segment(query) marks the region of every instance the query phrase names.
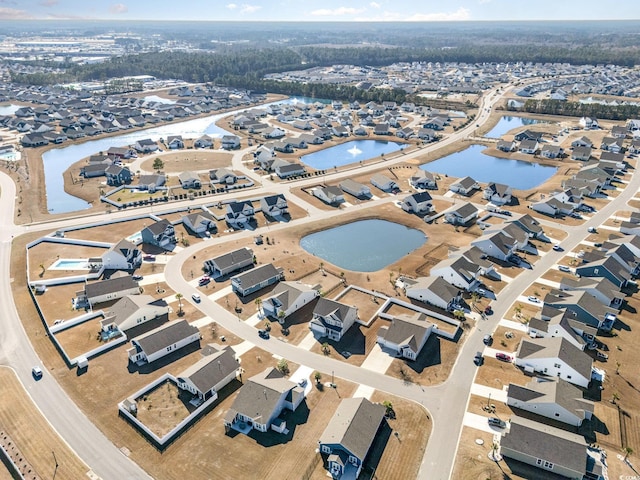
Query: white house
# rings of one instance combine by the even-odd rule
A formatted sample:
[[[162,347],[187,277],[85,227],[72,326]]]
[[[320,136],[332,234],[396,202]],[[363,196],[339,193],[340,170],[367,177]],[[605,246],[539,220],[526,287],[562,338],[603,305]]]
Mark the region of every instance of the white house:
[[[489,235],[484,235],[478,239],[470,243],[479,249],[488,256],[504,261],[508,261],[508,258],[516,253],[518,241],[499,231]]]
[[[590,420],[594,410],[593,401],[585,400],[581,390],[567,381],[560,379],[549,380],[536,377],[524,386],[510,383],[507,390],[507,405],[527,411],[544,417],[577,427],[581,425],[584,420]]]
[[[479,266],[469,261],[463,256],[444,259],[433,267],[430,272],[430,276],[439,277],[443,279],[454,286],[467,291],[473,291],[479,286],[481,282],[480,278],[482,270]]]
[[[462,204],[454,205],[444,212],[444,217],[446,222],[453,225],[469,225],[478,215],[478,210],[473,204],[466,202]]]
[[[123,332],[137,326],[163,317],[167,320],[170,309],[167,303],[162,299],[155,300],[151,295],[127,295],[119,300],[110,308],[101,321],[101,330],[107,332],[118,329]]]
[[[455,182],[450,185],[449,190],[466,196],[470,195],[473,190],[481,189],[479,183],[472,178],[468,176]]]
[[[340,341],[342,337],[358,319],[358,311],[357,307],[348,305],[332,300],[323,297],[318,300],[313,312],[313,317],[309,325],[312,332],[320,337],[327,337],[331,340]]]
[[[219,391],[237,377],[240,370],[240,364],[236,358],[235,352],[232,348],[228,346],[224,348],[207,348],[215,351],[203,357],[197,362],[180,373],[176,378],[178,388],[187,391],[196,396],[202,401],[206,401],[213,397],[217,399]]]
[[[341,190],[357,198],[368,198],[372,196],[371,191],[369,187],[365,185],[355,181],[351,179],[345,179],[338,184]]]
[[[488,200],[492,203],[496,205],[505,205],[511,202],[512,194],[512,188],[507,185],[491,182],[483,191],[483,198]]]
[[[106,252],[101,257],[102,264],[105,269],[122,270],[131,270],[140,267],[142,260],[142,255],[141,251],[137,249],[135,245],[126,239],[123,239],[112,247]]]
[[[255,210],[252,202],[248,200],[243,201],[233,201],[227,204],[227,212],[225,218],[227,222],[230,226],[242,228],[244,225],[248,224],[254,220]]]
[[[431,276],[429,277],[420,277],[415,280],[404,279],[405,289],[407,297],[416,300],[435,306],[448,311],[452,311],[458,308],[462,301],[461,293],[458,289],[440,277]]]
[[[418,192],[405,197],[402,202],[401,207],[404,211],[417,214],[426,214],[434,211],[435,209],[431,195],[427,192]]]
[[[236,149],[240,147],[240,137],[239,137],[235,135],[224,135],[221,140],[221,148],[225,150],[231,150]]]
[[[383,326],[378,330],[377,343],[383,348],[391,351],[397,356],[411,360],[416,360],[430,335],[434,327],[434,325],[425,313],[416,312],[414,315],[401,314],[392,318],[389,326]]]
[[[422,169],[419,169],[413,173],[409,180],[411,186],[415,188],[426,189],[437,189],[437,183],[435,177],[432,173]]]
[[[229,252],[211,259],[205,260],[203,268],[212,276],[223,276],[253,265],[254,261],[254,254],[251,249],[244,247],[243,248]]]
[[[277,319],[283,324],[287,317],[312,301],[319,296],[319,291],[305,284],[298,282],[292,282],[282,281],[274,289],[271,296],[262,301],[262,308],[265,315]]]
[[[592,359],[584,352],[562,337],[550,337],[533,339],[523,338],[517,351],[515,364],[526,371],[540,373],[552,377],[558,377],[576,385],[587,388],[590,382],[592,367]]]
[[[288,204],[286,199],[283,194],[272,195],[266,196],[260,199],[260,207],[263,214],[273,218],[274,217],[285,215],[288,213]]]
[[[203,211],[200,212],[189,214],[183,217],[182,218],[183,225],[190,231],[197,235],[203,235],[209,232],[215,232],[217,229],[217,224],[215,219],[210,213]]]
[[[389,192],[398,188],[398,186],[396,182],[385,175],[379,173],[372,176],[370,181],[372,185],[385,192]]]
[[[167,323],[153,330],[131,340],[132,347],[127,352],[130,361],[134,363],[151,363],[190,344],[200,340],[200,333],[197,327],[191,325],[185,320],[179,319]]]
[[[343,192],[340,188],[333,186],[319,186],[311,189],[312,194],[317,198],[330,205],[336,205],[344,202],[344,196]]]
[[[94,305],[105,302],[119,299],[127,295],[136,295],[140,293],[138,282],[133,279],[131,275],[125,275],[121,276],[112,276],[111,278],[85,284],[84,290],[76,292],[76,298],[73,303],[78,308],[86,306],[92,309]]]

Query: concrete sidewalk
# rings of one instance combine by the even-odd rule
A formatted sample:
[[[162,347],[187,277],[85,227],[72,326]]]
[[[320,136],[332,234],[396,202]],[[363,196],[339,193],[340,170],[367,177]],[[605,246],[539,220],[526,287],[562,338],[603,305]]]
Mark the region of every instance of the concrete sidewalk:
[[[474,395],[481,396],[485,398],[489,398],[489,397],[493,400],[499,401],[505,403],[507,402],[507,394],[506,390],[494,388],[479,384],[475,383],[471,385],[471,389],[470,393]]]
[[[361,368],[365,368],[374,371],[384,374],[390,366],[394,358],[381,350],[380,346],[376,343],[373,348],[371,352],[367,357],[361,366]]]

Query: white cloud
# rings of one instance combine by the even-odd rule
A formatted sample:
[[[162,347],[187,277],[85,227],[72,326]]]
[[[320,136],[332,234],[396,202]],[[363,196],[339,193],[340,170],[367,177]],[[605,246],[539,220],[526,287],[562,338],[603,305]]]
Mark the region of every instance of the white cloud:
[[[229,4],[227,4],[226,7],[228,9],[233,10],[237,8],[237,4],[231,3]]]
[[[368,17],[360,17],[353,19],[356,21],[365,21],[369,22],[376,21],[413,21],[418,22],[441,21],[457,21],[470,20],[471,18],[470,10],[462,7],[453,12],[416,13],[412,14],[405,14],[394,11],[386,11],[379,15]]]
[[[372,2],[369,4],[372,8],[377,9],[381,8],[381,4],[376,2]]]
[[[340,7],[335,9],[319,9],[311,12],[311,15],[316,16],[335,16],[352,15],[362,13],[367,9],[359,9],[351,7]]]
[[[26,11],[12,8],[0,7],[0,20],[24,19],[29,19],[33,17]]]
[[[59,3],[58,0],[44,0],[40,2],[40,5],[46,7],[51,7],[56,5]]]
[[[122,14],[128,12],[128,7],[125,5],[121,3],[116,3],[118,4],[114,4],[109,7],[109,12],[112,14]]]
[[[249,14],[254,13],[261,9],[262,7],[258,5],[253,5],[243,4],[240,13],[245,14]]]

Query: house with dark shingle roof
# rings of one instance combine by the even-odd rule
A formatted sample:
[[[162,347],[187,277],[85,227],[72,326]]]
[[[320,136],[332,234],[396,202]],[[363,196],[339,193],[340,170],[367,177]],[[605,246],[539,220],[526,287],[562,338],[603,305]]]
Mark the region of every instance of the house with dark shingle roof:
[[[197,235],[202,235],[208,232],[217,232],[217,224],[215,218],[209,213],[205,211],[190,214],[182,217],[182,223],[187,229]]]
[[[623,287],[631,280],[631,276],[627,270],[612,256],[606,256],[600,259],[577,266],[575,270],[576,275],[583,277],[602,277],[606,278],[619,288]]]
[[[262,301],[262,308],[265,315],[278,320],[282,324],[288,316],[305,306],[319,296],[319,290],[297,281],[295,282],[280,282],[274,289],[271,295]]]
[[[177,241],[175,235],[175,230],[173,225],[166,219],[162,219],[142,229],[141,234],[142,242],[146,244],[153,245],[167,250],[171,250],[174,248]]]
[[[189,392],[204,401],[210,398],[219,396],[217,392],[237,377],[240,370],[240,364],[236,358],[235,352],[230,346],[218,349],[212,348],[206,351],[213,350],[210,354],[206,355],[193,365],[189,367],[177,376],[177,384],[178,388]]]
[[[610,330],[615,322],[617,310],[606,306],[599,301],[597,298],[586,291],[570,291],[552,290],[544,297],[544,304],[549,305],[555,308],[566,308],[574,312],[577,320],[595,328],[606,330]]]
[[[233,201],[227,204],[227,212],[225,218],[228,224],[233,227],[242,227],[254,220],[255,210],[252,202],[248,200],[243,201]]]
[[[332,340],[339,341],[342,337],[358,319],[358,311],[357,307],[347,305],[337,301],[321,297],[314,308],[312,320],[310,321],[309,328],[316,334],[321,337],[327,337]]]
[[[108,332],[117,329],[124,332],[142,324],[158,319],[167,320],[170,309],[167,303],[162,299],[156,299],[149,295],[127,295],[119,300],[110,308],[105,316],[101,321],[101,331]]]
[[[127,352],[130,361],[137,364],[147,363],[151,363],[190,344],[200,340],[200,333],[198,328],[189,324],[186,320],[179,319],[167,323],[153,330],[131,340],[132,347]]]
[[[584,420],[589,420],[593,414],[594,408],[593,402],[583,398],[582,392],[579,388],[564,380],[560,379],[547,380],[536,377],[524,386],[510,383],[507,390],[507,405],[574,426],[579,427]]]
[[[237,275],[231,278],[231,285],[234,292],[241,296],[246,296],[268,286],[272,285],[280,281],[283,277],[283,271],[269,263],[260,266],[243,273]]]
[[[487,200],[496,205],[505,205],[511,202],[512,194],[512,189],[510,186],[493,182],[492,182],[487,185],[483,191],[483,198]]]
[[[449,190],[462,195],[468,196],[472,191],[480,188],[480,184],[471,177],[467,176],[455,182],[450,185]]]
[[[97,304],[108,301],[119,299],[127,295],[136,295],[140,293],[138,282],[133,279],[131,275],[123,275],[121,276],[115,276],[109,279],[85,284],[84,290],[77,292],[74,304],[78,307],[87,305],[90,308]]]
[[[373,403],[364,398],[347,398],[342,400],[318,441],[320,453],[327,455],[327,466],[332,478],[357,478],[362,469],[366,457],[375,439],[377,433],[384,419],[386,409],[383,405]]]
[[[592,358],[563,337],[551,337],[549,338],[523,338],[516,353],[515,364],[529,372],[536,372],[551,377],[558,377],[582,387],[587,388],[591,380]]]
[[[401,314],[393,317],[388,327],[383,325],[378,331],[377,342],[381,347],[392,351],[397,356],[411,360],[415,360],[420,353],[431,333],[435,325],[430,321],[425,313],[417,312],[413,315]]]
[[[478,215],[478,209],[473,204],[466,202],[462,204],[454,205],[444,212],[445,221],[453,225],[467,225],[475,219]]]
[[[124,270],[137,269],[142,263],[142,252],[131,242],[125,239],[124,239],[114,245],[106,252],[101,257],[102,264],[105,269]]]
[[[286,378],[276,369],[271,367],[247,380],[238,393],[233,403],[224,418],[225,429],[236,429],[244,433],[253,429],[263,433],[271,429],[280,433],[286,433],[286,422],[278,417],[284,409],[295,411],[304,399],[304,389]]]
[[[512,416],[509,431],[504,433],[500,441],[500,454],[507,458],[513,459],[547,472],[574,479],[580,479],[587,478],[597,480],[604,480],[608,478],[606,472],[606,461],[600,450],[588,448],[582,436],[522,417]]]
[[[436,276],[420,277],[414,280],[406,278],[404,280],[406,297],[416,300],[444,309],[442,310],[452,311],[459,307],[462,301],[460,290],[441,278]]]
[[[229,252],[214,258],[210,259],[204,261],[204,268],[211,276],[223,276],[253,265],[254,261],[254,255],[251,249],[245,247],[234,251]]]

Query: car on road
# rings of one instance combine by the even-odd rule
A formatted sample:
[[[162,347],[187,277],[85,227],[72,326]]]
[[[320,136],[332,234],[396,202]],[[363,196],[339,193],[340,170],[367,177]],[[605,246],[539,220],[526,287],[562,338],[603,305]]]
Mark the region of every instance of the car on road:
[[[493,341],[493,339],[491,334],[486,334],[483,338],[483,343],[486,345],[491,345]]]
[[[594,227],[588,227],[588,233],[597,233],[597,229]]]
[[[156,259],[155,255],[148,254],[148,255],[143,256],[143,260],[151,262],[151,261],[155,261]]]
[[[199,279],[199,286],[203,286],[208,284],[209,282],[210,284],[211,279],[210,277],[206,275]]]
[[[570,268],[567,266],[563,265],[559,265],[558,268],[559,271],[566,272],[570,272]]]
[[[491,417],[487,419],[490,426],[494,426],[500,428],[506,428],[506,422],[496,417]]]
[[[527,297],[528,301],[535,303],[540,303],[540,301],[537,297],[533,296],[529,296]]]
[[[198,294],[194,294],[193,293],[192,298],[196,303],[200,303],[201,299],[200,295]]]
[[[559,252],[563,251],[563,249],[559,244],[558,246],[557,244],[553,246],[553,250]]]
[[[483,352],[477,352],[474,358],[474,361],[475,365],[480,366],[483,364],[484,359],[482,353]]]
[[[487,305],[484,310],[484,314],[487,315],[491,315],[493,313],[492,308],[490,305]]]
[[[138,274],[136,275],[132,275],[132,279],[136,281],[139,281],[143,279],[143,276]]]
[[[504,353],[500,352],[499,352],[495,354],[496,359],[506,362],[510,362],[512,361],[512,357]]]
[[[569,216],[572,218],[579,219],[583,218],[579,214],[575,212],[571,212],[570,214],[569,212]]]
[[[43,377],[43,372],[41,368],[38,366],[34,366],[32,369],[32,374],[35,379],[38,380]]]
[[[269,339],[270,337],[270,335],[268,331],[264,330],[260,329],[262,330],[258,330],[258,334],[261,338],[265,339]]]

